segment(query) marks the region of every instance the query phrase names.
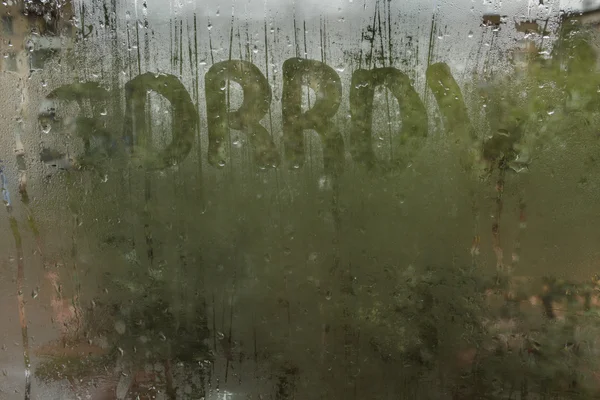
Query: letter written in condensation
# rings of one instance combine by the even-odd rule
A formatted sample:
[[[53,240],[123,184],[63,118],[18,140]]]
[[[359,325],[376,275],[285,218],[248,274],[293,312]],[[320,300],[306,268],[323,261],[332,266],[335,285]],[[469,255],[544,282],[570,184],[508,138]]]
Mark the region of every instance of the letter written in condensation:
[[[327,173],[340,173],[343,167],[344,155],[343,139],[332,120],[338,109],[341,101],[342,88],[339,76],[332,68],[321,62],[297,58],[292,58],[285,61],[283,65],[283,86],[282,103],[283,131],[286,159],[292,167],[297,168],[304,164],[305,156],[303,131],[309,129],[315,130],[319,135],[323,144],[324,166]],[[312,108],[302,114],[302,88],[304,84],[314,90],[317,98]]]
[[[429,66],[426,72],[426,81],[436,100],[445,130],[452,142],[463,148],[457,152],[461,165],[468,171],[473,171],[479,174],[483,173],[480,168],[486,168],[481,152],[481,145],[470,121],[464,99],[459,86],[453,77],[447,64],[443,63],[436,63]],[[505,137],[501,136],[500,141],[505,142]],[[487,149],[484,146],[484,155]]]
[[[383,166],[383,161],[377,160],[373,149],[372,138],[373,104],[376,87],[381,85],[389,89],[398,102],[402,118],[402,127],[398,137],[394,142],[394,159],[390,162],[389,169],[396,169],[405,167],[416,153],[423,145],[428,132],[428,121],[425,107],[412,85],[408,76],[395,68],[388,67],[369,70],[359,69],[353,73],[350,94],[350,105],[352,126],[350,135],[351,141],[351,153],[354,160],[365,165],[370,168]]]
[[[145,73],[128,82],[125,87],[126,93],[125,138],[126,142],[135,144],[133,151],[134,155],[140,159],[146,168],[159,170],[181,163],[188,155],[192,147],[198,119],[198,114],[185,87],[175,76],[164,74],[156,75],[152,73]],[[154,91],[168,100],[172,107],[172,140],[163,150],[156,150],[152,148],[152,142],[147,125],[146,106],[148,91]]]
[[[85,110],[84,103],[89,100],[92,108],[92,117],[78,115],[75,120],[75,134],[83,140],[84,152],[73,159],[66,154],[49,148],[43,148],[40,154],[41,162],[63,169],[69,169],[75,166],[84,168],[91,167],[98,167],[104,162],[109,161],[116,151],[116,139],[113,135],[107,118],[102,116],[101,112],[109,98],[109,92],[96,82],[80,82],[61,86],[51,92],[41,104],[38,116],[39,123],[47,129],[60,120],[56,120],[56,110],[60,102],[67,101],[75,101],[79,106],[79,110]],[[91,145],[96,141],[96,146]]]
[[[460,89],[456,81],[452,76],[450,69],[446,63],[437,63],[429,66],[426,73],[426,78],[427,84],[431,90],[437,102],[445,129],[451,135],[453,135],[455,140],[468,141],[475,141],[477,138],[472,128],[465,103]]]
[[[205,76],[209,144],[208,155],[210,164],[222,167],[226,164],[228,157],[228,147],[225,142],[230,128],[242,131],[246,133],[254,150],[254,159],[259,168],[275,167],[279,164],[280,158],[269,132],[261,125],[260,121],[269,111],[272,96],[271,89],[267,80],[257,67],[247,61],[235,60],[231,60],[214,64]],[[226,90],[227,81],[237,82],[241,86],[243,93],[243,102],[237,111],[229,111],[227,103]]]

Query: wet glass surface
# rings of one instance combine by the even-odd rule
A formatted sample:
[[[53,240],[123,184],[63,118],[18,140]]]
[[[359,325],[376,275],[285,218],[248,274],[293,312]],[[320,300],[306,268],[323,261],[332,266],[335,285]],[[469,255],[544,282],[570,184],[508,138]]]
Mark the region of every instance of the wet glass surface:
[[[350,0],[318,1],[6,0],[0,4],[0,185],[2,204],[0,219],[0,399],[581,399],[600,397],[599,345],[600,139],[600,2],[547,0],[421,1]]]

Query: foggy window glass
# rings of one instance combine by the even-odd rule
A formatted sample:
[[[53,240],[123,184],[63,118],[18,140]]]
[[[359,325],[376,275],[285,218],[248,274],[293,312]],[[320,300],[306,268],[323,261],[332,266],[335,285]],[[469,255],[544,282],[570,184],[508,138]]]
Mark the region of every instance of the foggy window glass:
[[[600,67],[600,2],[577,0],[392,1],[198,0],[4,0],[0,5],[0,199],[0,400],[256,399],[449,399],[592,399],[600,396],[600,249]]]
[[[13,72],[17,71],[17,58],[15,53],[6,53],[3,58],[3,70],[6,71],[13,71]]]
[[[30,57],[31,69],[43,69],[45,64],[52,56],[54,52],[52,49],[38,49],[30,52]]]
[[[12,16],[8,15],[3,15],[1,21],[2,19],[2,30],[4,34],[8,35],[12,35],[13,33],[13,21]]]

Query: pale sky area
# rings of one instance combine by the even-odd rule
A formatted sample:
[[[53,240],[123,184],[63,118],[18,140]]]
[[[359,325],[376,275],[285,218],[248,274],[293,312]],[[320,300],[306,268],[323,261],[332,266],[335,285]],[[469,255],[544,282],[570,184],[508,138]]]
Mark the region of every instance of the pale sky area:
[[[317,14],[322,15],[359,11],[376,1],[373,0],[244,0],[147,0],[150,19],[159,19],[164,18],[173,13],[182,14],[193,11],[208,15],[231,15],[231,9],[235,8],[235,14],[241,14],[245,17],[263,18],[266,9],[271,13],[294,8],[299,15]],[[451,5],[461,8],[467,8],[473,6],[478,9],[496,10],[508,15],[529,9],[533,10],[539,6],[540,0],[454,0]],[[547,5],[554,9],[558,8],[573,11],[592,9],[600,7],[600,0],[542,0]],[[441,0],[402,0],[394,5],[398,8],[402,8],[420,10],[437,7],[448,8],[448,3]],[[141,9],[142,0],[126,0]]]
[[[600,7],[600,0],[561,0],[561,6],[566,9],[567,8],[578,10],[583,10],[594,9]]]
[[[240,9],[263,10],[267,8],[295,7],[300,10],[304,9],[317,10],[325,13],[351,7],[357,4],[364,5],[376,0],[332,0],[328,1],[316,0],[250,0],[246,1],[218,0],[148,0],[148,6],[153,8],[162,6],[166,8],[184,10],[192,8],[219,8],[223,9],[230,8],[233,4]],[[521,7],[526,5],[532,7],[539,5],[540,0],[456,0],[452,3],[459,6],[478,3],[489,6],[506,8]],[[559,4],[559,8],[574,10],[592,9],[600,6],[600,0],[542,0],[546,4]],[[402,0],[406,7],[421,7],[434,6],[444,2],[438,0]],[[142,0],[129,0],[140,4]]]

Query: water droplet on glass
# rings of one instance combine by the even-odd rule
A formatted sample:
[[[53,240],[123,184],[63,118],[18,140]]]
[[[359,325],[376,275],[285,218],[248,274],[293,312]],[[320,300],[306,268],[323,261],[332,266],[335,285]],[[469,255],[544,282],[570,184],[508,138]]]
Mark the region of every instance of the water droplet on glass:
[[[100,111],[100,115],[102,116],[106,116],[108,112],[107,112],[106,108],[104,108]]]
[[[325,296],[326,300],[331,300],[332,296],[331,291],[327,291],[326,295]]]
[[[339,65],[335,67],[335,70],[338,72],[344,72],[345,68],[345,66],[343,65]]]
[[[217,335],[218,340],[220,340],[224,339],[225,336],[223,332],[218,331],[216,335]]]
[[[258,52],[258,47],[255,45],[254,44],[253,50],[252,50],[254,54],[257,54]]]
[[[38,288],[37,288],[33,290],[32,291],[31,295],[33,299],[36,299],[38,296]]]
[[[548,111],[547,112],[548,115],[552,115],[556,112],[554,110],[550,110]]]
[[[48,134],[51,130],[51,125],[49,124],[46,124],[42,125],[42,132],[46,134]]]
[[[126,329],[126,327],[125,323],[121,320],[117,320],[115,323],[114,327],[116,332],[121,335],[125,333]]]
[[[468,38],[472,38],[474,34],[473,31],[469,31],[468,34]]]
[[[212,29],[212,25],[210,22],[207,27],[209,31]]]
[[[331,184],[329,177],[325,176],[321,176],[318,181],[319,189],[324,190],[326,190],[331,188]]]

